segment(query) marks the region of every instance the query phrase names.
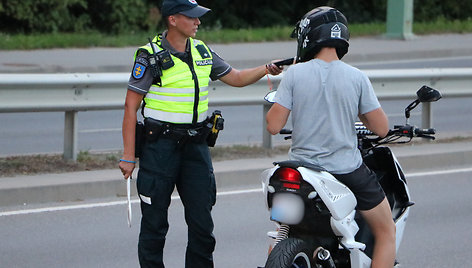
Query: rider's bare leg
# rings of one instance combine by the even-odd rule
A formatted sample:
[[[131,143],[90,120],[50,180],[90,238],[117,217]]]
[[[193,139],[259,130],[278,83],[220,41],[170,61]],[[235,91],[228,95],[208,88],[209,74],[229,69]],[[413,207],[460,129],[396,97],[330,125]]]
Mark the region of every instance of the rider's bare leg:
[[[372,209],[360,212],[367,222],[375,238],[375,242],[371,267],[374,268],[392,268],[394,265],[396,253],[396,246],[395,242],[396,232],[396,227],[393,221],[390,207],[386,198],[378,205]]]

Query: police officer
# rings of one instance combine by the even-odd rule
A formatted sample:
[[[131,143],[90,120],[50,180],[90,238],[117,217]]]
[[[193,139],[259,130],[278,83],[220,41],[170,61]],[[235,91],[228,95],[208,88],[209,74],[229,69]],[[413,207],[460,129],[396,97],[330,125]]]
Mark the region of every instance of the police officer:
[[[138,248],[138,256],[141,267],[163,267],[163,249],[168,226],[167,214],[173,190],[176,186],[185,209],[185,219],[188,226],[188,241],[186,253],[186,267],[213,267],[212,253],[215,246],[211,213],[216,197],[216,186],[208,146],[205,141],[208,121],[208,84],[210,79],[214,80],[218,79],[229,85],[240,87],[255,83],[267,73],[274,75],[281,73],[282,69],[272,64],[241,70],[235,69],[225,62],[203,42],[194,38],[200,24],[199,17],[211,10],[197,4],[196,0],[163,0],[161,12],[168,29],[155,37],[152,42],[138,49],[135,55],[135,61],[127,91],[122,131],[123,136],[124,152],[119,164],[125,179],[129,178],[135,166],[135,140],[137,112],[144,99],[144,106],[142,110],[145,121],[145,135],[146,141],[142,149],[137,184],[137,188],[141,203],[142,217]]]

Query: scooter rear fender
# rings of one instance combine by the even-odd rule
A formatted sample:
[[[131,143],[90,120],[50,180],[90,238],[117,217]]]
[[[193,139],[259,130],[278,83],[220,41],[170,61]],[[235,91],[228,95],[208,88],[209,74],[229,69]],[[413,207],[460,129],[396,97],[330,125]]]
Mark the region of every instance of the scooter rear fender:
[[[303,180],[312,185],[331,213],[334,219],[341,220],[347,216],[355,209],[357,202],[354,195],[350,189],[339,181],[327,171],[317,171],[303,167],[298,167],[297,170],[301,173]],[[272,168],[265,170],[261,175],[263,194],[267,195],[270,178],[279,167],[278,165]],[[266,206],[269,207],[267,201],[266,199]]]

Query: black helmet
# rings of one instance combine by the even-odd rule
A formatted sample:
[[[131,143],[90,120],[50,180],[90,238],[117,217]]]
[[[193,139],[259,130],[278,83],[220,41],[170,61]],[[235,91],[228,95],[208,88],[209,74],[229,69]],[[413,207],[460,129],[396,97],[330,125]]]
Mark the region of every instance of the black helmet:
[[[297,38],[298,45],[296,62],[304,62],[314,58],[315,55],[320,51],[322,47],[335,47],[339,60],[347,53],[349,45],[349,32],[347,26],[347,18],[339,11],[330,7],[323,6],[314,9],[305,14],[302,18],[296,25],[291,37],[293,38]]]

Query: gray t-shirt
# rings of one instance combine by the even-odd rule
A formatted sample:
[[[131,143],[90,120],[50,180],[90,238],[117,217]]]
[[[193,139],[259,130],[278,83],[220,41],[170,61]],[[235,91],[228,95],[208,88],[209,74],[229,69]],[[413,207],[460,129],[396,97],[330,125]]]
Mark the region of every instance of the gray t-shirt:
[[[131,75],[128,83],[128,89],[136,92],[140,94],[145,95],[151,87],[153,79],[152,74],[148,67],[149,63],[147,58],[148,56],[146,52],[142,52],[135,58],[135,63],[141,64],[145,68],[144,73],[137,78]],[[216,80],[229,73],[233,68],[227,63],[217,54],[210,48],[212,55],[212,69],[210,75],[211,80]],[[187,42],[186,52],[180,52],[171,46],[169,42],[165,39],[166,33],[164,31],[161,42],[163,48],[168,50],[171,54],[186,62],[190,51],[189,42]]]
[[[345,174],[353,171],[361,165],[362,159],[357,147],[357,138],[355,128],[355,123],[359,114],[364,114],[377,109],[380,105],[367,76],[359,70],[339,60],[328,63],[318,59],[314,59],[304,63],[293,65],[285,72],[276,94],[275,101],[291,111],[293,129],[291,150],[289,154],[291,159],[305,161],[322,167],[328,171],[337,174]]]

